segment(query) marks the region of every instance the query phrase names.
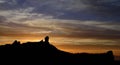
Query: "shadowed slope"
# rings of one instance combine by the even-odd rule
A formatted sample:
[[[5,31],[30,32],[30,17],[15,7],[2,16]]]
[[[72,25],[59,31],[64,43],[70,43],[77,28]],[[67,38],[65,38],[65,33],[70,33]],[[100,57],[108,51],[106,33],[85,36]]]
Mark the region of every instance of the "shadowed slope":
[[[108,51],[107,53],[95,54],[82,53],[78,53],[74,54],[63,51],[62,51],[58,49],[54,46],[49,43],[49,37],[47,37],[49,36],[45,37],[45,41],[42,40],[38,42],[29,42],[21,44],[20,43],[20,42],[16,40],[12,43],[14,44],[8,44],[0,46],[0,64],[3,65],[63,65],[67,64],[72,65],[104,65],[113,64],[114,60],[113,54],[112,51]]]

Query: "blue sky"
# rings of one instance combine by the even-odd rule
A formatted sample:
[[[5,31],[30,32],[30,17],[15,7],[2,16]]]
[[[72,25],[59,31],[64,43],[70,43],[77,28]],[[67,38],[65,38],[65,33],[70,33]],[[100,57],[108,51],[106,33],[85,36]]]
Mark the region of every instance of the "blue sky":
[[[0,0],[0,30],[1,42],[7,41],[11,41],[12,40],[18,37],[22,38],[22,36],[25,37],[29,37],[47,35],[51,35],[51,36],[59,38],[59,40],[63,39],[67,39],[61,42],[63,43],[65,42],[70,43],[68,38],[72,39],[74,43],[81,44],[78,42],[85,42],[81,40],[86,39],[87,42],[101,41],[102,42],[109,42],[113,43],[114,42],[118,44],[120,39],[120,1],[118,0]],[[80,40],[78,41],[77,39],[82,39]],[[12,38],[14,37],[15,35],[15,38]]]

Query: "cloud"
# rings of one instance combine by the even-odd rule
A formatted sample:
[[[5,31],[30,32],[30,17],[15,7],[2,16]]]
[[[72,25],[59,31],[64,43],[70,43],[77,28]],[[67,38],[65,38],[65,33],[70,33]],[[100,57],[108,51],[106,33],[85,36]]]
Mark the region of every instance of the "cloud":
[[[106,21],[111,21],[109,20],[115,21],[119,21],[120,19],[119,20],[120,15],[119,11],[120,11],[119,7],[120,9],[120,1],[118,0],[99,0],[101,1],[97,0],[84,0],[83,2],[88,5],[90,6],[89,9],[100,17],[102,17],[100,18]]]
[[[89,21],[87,20],[96,21],[119,21],[120,13],[119,14],[120,9],[118,8],[120,8],[119,4],[120,4],[119,0],[109,0],[111,1],[105,0],[99,0],[101,1],[97,0],[5,0],[5,3],[0,4],[1,5],[0,7],[1,11],[12,10],[10,11],[23,10],[21,11],[28,9],[30,14],[32,15],[33,14],[42,14],[47,16],[51,16],[55,18],[56,19],[64,19],[68,20],[69,19],[74,20]],[[30,11],[29,8],[32,8]],[[34,19],[37,15],[34,17],[33,17]]]
[[[2,36],[21,36],[18,34],[22,34],[24,36],[37,36],[48,34],[57,37],[61,37],[80,38],[101,39],[107,39],[111,40],[116,39],[116,40],[120,39],[120,29],[119,31],[120,26],[118,25],[120,25],[119,20],[120,22],[120,12],[119,14],[120,8],[120,4],[119,0],[78,0],[4,0],[0,0],[0,30],[1,28],[0,34],[2,34]]]
[[[0,16],[0,23],[5,23],[3,22],[7,20],[6,17],[2,16]]]
[[[105,22],[87,21],[81,22],[78,20],[66,20],[52,19],[48,17],[48,19],[43,19],[45,18],[41,19],[42,18],[38,19],[29,20],[22,22],[8,22],[1,25],[9,27],[12,29],[7,28],[10,30],[8,30],[3,28],[4,29],[0,32],[2,32],[1,34],[5,32],[6,30],[9,32],[5,34],[8,34],[12,33],[14,32],[19,33],[15,35],[21,34],[26,35],[26,34],[31,35],[44,34],[42,33],[47,34],[57,37],[69,37],[78,38],[99,39],[111,39],[109,40],[116,39],[120,39],[119,37],[120,30],[117,28],[115,27],[119,27],[119,24],[118,23],[114,23],[114,25],[110,25],[113,23]]]
[[[0,0],[0,3],[5,3],[5,1],[4,0]]]
[[[58,36],[61,35],[61,36],[70,37],[82,38],[86,38],[101,39],[120,39],[119,37],[120,33],[119,35],[120,31],[120,30],[117,30],[106,28],[107,26],[106,27],[102,27],[102,24],[101,26],[93,25],[88,25],[85,23],[81,23],[77,22],[77,23],[72,22],[74,23],[66,22],[62,23],[58,22],[57,24],[56,22],[56,28],[59,28],[57,30],[64,32],[64,34],[58,34]]]

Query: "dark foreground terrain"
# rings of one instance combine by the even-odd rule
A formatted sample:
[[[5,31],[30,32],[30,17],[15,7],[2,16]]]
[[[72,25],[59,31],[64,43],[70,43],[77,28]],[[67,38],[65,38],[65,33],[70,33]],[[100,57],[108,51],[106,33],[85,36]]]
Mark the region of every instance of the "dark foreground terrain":
[[[119,65],[117,61],[114,61],[114,57],[112,51],[107,51],[106,53],[96,54],[80,53],[75,53],[77,54],[70,53],[63,51],[62,51],[58,49],[54,46],[49,43],[49,37],[46,37],[44,42],[43,40],[42,40],[38,42],[29,42],[21,44],[20,43],[20,42],[16,40],[16,41],[13,42],[13,44],[8,44],[0,46],[0,65]]]

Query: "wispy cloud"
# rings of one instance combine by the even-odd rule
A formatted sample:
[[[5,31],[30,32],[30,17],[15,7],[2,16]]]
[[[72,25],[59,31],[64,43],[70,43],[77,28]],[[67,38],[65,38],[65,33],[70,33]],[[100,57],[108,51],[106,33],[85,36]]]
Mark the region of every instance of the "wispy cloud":
[[[120,4],[119,0],[96,0],[0,0],[0,27],[1,31],[0,32],[1,36],[21,36],[18,34],[22,34],[24,36],[33,36],[42,35],[48,34],[57,37],[71,37],[69,38],[75,37],[73,38],[89,39],[112,40],[116,40],[117,42],[119,38],[120,40],[120,21],[120,12],[119,14],[120,8]]]

